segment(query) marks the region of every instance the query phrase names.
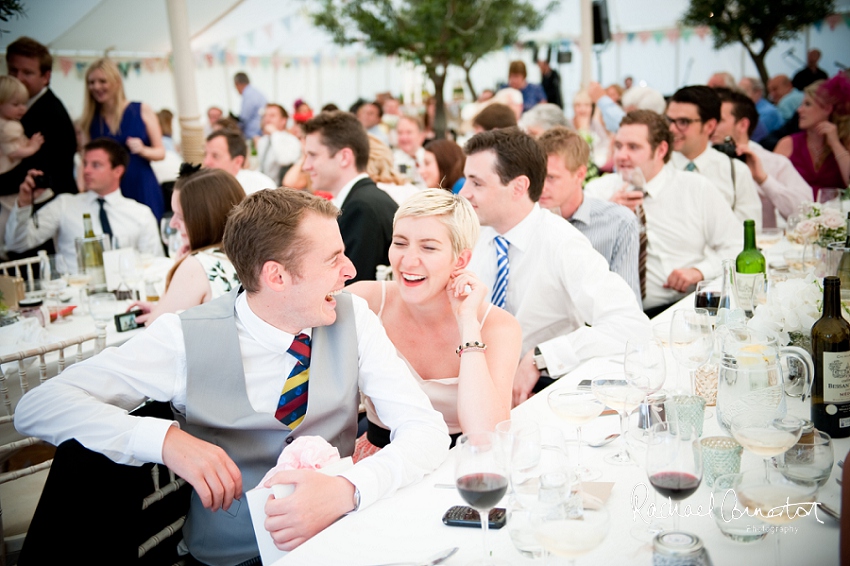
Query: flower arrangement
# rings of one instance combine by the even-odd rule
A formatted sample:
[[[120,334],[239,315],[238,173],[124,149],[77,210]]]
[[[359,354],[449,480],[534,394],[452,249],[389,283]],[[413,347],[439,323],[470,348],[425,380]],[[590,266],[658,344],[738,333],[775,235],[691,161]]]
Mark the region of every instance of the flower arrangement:
[[[818,203],[806,203],[801,206],[797,216],[798,222],[795,224],[789,219],[789,228],[793,223],[793,228],[787,232],[787,238],[793,243],[806,245],[811,243],[825,248],[831,242],[843,241],[846,237],[845,220],[844,213],[839,209],[824,207]]]
[[[819,280],[811,272],[801,278],[789,279],[771,285],[766,304],[756,307],[753,318],[749,321],[748,326],[757,330],[777,336],[781,344],[787,344],[797,337],[810,335],[812,325],[821,317],[822,309],[823,289]]]

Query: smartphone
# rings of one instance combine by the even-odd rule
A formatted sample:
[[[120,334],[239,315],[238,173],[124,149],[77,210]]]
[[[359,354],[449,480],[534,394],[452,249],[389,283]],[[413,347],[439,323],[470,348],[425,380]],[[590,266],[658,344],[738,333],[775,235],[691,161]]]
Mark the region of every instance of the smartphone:
[[[136,329],[141,326],[136,321],[136,316],[142,314],[141,309],[135,309],[135,310],[120,314],[115,315],[115,324],[117,332],[123,332]]]
[[[591,390],[591,381],[590,379],[587,379],[580,381],[577,386],[577,389],[583,391],[587,391]]]
[[[479,512],[471,507],[458,505],[452,507],[447,510],[442,519],[443,523],[449,526],[456,526],[476,528],[481,528],[481,522]],[[488,525],[490,529],[501,529],[506,523],[506,510],[503,508],[492,508],[489,514],[489,523]]]

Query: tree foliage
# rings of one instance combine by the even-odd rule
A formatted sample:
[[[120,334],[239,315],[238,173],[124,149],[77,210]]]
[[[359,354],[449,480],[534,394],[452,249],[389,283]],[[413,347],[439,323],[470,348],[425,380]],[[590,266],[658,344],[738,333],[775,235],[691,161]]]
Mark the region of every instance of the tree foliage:
[[[742,43],[749,53],[757,67],[762,80],[766,83],[769,77],[764,62],[767,53],[777,42],[792,39],[807,26],[823,19],[834,11],[834,0],[691,0],[689,8],[683,17],[682,24],[690,26],[699,26],[704,25],[710,27],[714,35],[715,48],[719,48],[738,42]],[[761,51],[755,51],[760,43]]]
[[[22,2],[19,0],[0,0],[0,20],[7,22],[13,17],[19,17],[26,14]],[[8,33],[8,30],[0,29],[0,36],[4,33]]]
[[[434,83],[437,101],[437,115],[435,129],[440,136],[446,127],[442,92],[447,68],[453,64],[468,71],[484,55],[516,42],[521,32],[539,28],[545,16],[554,6],[555,1],[539,12],[530,0],[320,0],[321,9],[313,15],[314,25],[331,33],[335,43],[342,45],[360,42],[375,53],[386,56],[393,55],[424,66],[429,77]]]

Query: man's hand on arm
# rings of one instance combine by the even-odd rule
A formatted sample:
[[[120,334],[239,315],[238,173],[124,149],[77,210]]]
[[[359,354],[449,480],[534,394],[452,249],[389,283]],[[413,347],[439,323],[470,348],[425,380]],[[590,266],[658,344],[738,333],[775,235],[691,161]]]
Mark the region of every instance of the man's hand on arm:
[[[229,456],[219,447],[194,437],[173,425],[167,432],[163,443],[162,454],[163,463],[178,475],[190,483],[198,495],[205,508],[215,511],[219,509],[228,510],[234,499],[238,499],[242,493],[242,483],[241,472]]]
[[[265,507],[266,516],[265,527],[270,533],[278,548],[287,551],[292,550],[323,530],[342,516],[354,509],[354,485],[342,477],[326,475],[320,472],[309,470],[280,471],[265,483],[266,488],[276,484],[294,484],[295,488],[292,494],[281,499],[269,498]]]
[[[751,149],[748,145],[741,145],[736,148],[737,155],[744,155],[748,166],[754,180],[758,185],[762,185],[767,179],[767,174],[764,169],[761,160]]]
[[[513,386],[513,406],[515,407],[528,399],[533,389],[540,377],[540,372],[533,363],[534,355],[534,349],[530,349],[528,353],[521,358],[516,371]]]
[[[695,268],[686,268],[684,269],[677,269],[672,271],[667,281],[664,285],[665,288],[671,288],[682,293],[688,292],[690,288],[698,282],[703,280],[703,275],[701,271]]]

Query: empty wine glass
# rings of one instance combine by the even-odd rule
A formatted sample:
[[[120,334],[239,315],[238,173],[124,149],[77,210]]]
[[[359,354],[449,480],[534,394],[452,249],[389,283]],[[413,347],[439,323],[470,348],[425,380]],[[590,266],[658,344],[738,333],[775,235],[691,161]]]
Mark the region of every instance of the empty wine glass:
[[[602,403],[617,411],[620,417],[620,424],[621,432],[619,441],[621,445],[620,451],[614,455],[605,457],[605,461],[616,465],[629,465],[634,464],[628,452],[627,437],[627,424],[628,415],[636,409],[644,398],[644,392],[632,385],[622,371],[609,374],[604,374],[593,379],[591,385],[592,392]]]
[[[177,229],[171,226],[172,214],[164,215],[160,222],[160,230],[161,238],[163,245],[167,247],[169,244],[170,239],[172,235],[178,233]]]
[[[497,505],[507,491],[508,483],[508,471],[506,463],[500,453],[499,438],[495,432],[481,432],[462,435],[457,442],[459,449],[455,471],[456,485],[461,496],[468,504],[480,513],[484,555],[483,559],[470,563],[479,566],[507,565],[507,562],[491,558],[488,548],[487,530],[490,510]]]
[[[805,421],[799,418],[787,415],[783,417],[778,416],[776,412],[770,411],[750,411],[737,414],[731,420],[731,434],[744,448],[760,457],[764,460],[765,479],[769,471],[771,458],[781,455],[790,449],[799,441]]]
[[[713,331],[710,318],[706,309],[699,309],[681,309],[674,311],[670,329],[670,344],[673,355],[680,366],[689,370],[690,382],[688,388],[678,387],[679,390],[694,394],[694,371],[709,360],[713,349]]]
[[[535,510],[533,516],[536,537],[541,546],[549,553],[568,559],[570,564],[574,565],[576,559],[589,553],[596,548],[606,539],[610,526],[610,515],[602,501],[583,492],[578,508],[574,503],[570,494],[552,498],[548,505],[539,505]]]
[[[653,394],[660,390],[666,380],[666,364],[664,351],[661,343],[656,338],[648,338],[644,340],[627,340],[624,358],[624,369],[627,380],[634,386],[644,392],[646,396]]]
[[[700,485],[702,477],[702,457],[699,437],[695,429],[680,422],[676,427],[667,422],[654,424],[650,430],[647,446],[646,468],[649,482],[658,493],[670,501],[670,511],[673,516],[673,530],[679,530],[679,510],[673,508],[672,501],[681,501],[693,494]]]
[[[591,481],[601,477],[601,471],[597,469],[591,469],[581,464],[581,454],[582,444],[581,427],[598,417],[605,408],[605,404],[599,400],[597,396],[588,391],[565,391],[555,390],[548,395],[548,403],[553,412],[563,420],[575,427],[578,445],[577,451],[576,474],[581,481]]]
[[[135,249],[126,249],[121,251],[119,258],[119,272],[123,282],[132,295],[131,300],[138,300],[138,288],[142,275],[139,264],[139,256]]]

